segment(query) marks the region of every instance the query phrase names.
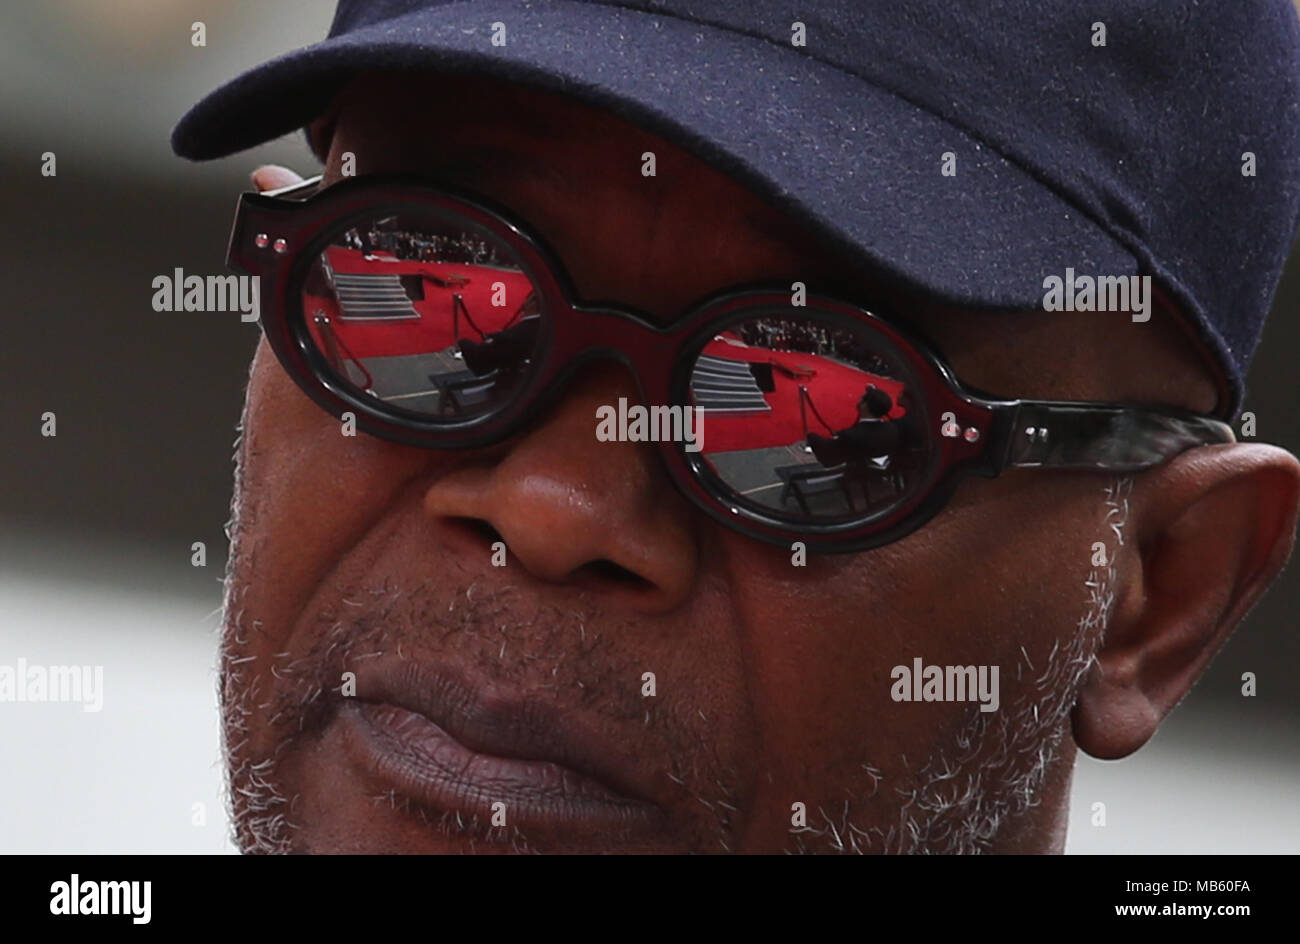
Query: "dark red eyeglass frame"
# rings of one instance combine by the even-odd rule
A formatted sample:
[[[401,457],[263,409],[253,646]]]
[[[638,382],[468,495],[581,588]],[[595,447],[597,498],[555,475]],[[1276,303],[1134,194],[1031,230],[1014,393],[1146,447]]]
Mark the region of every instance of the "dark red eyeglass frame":
[[[750,537],[787,548],[796,540],[812,551],[830,553],[861,551],[890,543],[916,530],[941,510],[965,475],[992,477],[1011,467],[1131,472],[1151,468],[1194,446],[1235,441],[1231,428],[1217,419],[1185,412],[1118,403],[995,399],[964,387],[933,348],[886,319],[855,305],[810,293],[806,308],[793,308],[787,287],[743,286],[703,301],[671,326],[657,326],[642,314],[622,306],[579,301],[564,267],[546,244],[506,211],[480,196],[409,175],[349,178],[323,189],[319,177],[273,192],[240,196],[228,253],[228,264],[261,279],[261,321],[267,340],[289,375],[308,396],[336,417],[352,411],[360,429],[390,441],[436,449],[468,449],[497,443],[518,432],[559,395],[571,373],[594,359],[611,358],[630,368],[644,404],[687,405],[694,354],[725,324],[735,322],[742,312],[784,306],[783,317],[849,318],[872,329],[915,381],[918,401],[933,433],[932,460],[900,502],[856,520],[799,524],[723,491],[700,453],[686,453],[681,442],[657,444],[673,481],[693,503],[716,520]],[[382,212],[410,212],[424,208],[451,211],[490,231],[518,254],[546,313],[531,374],[499,410],[463,420],[437,420],[360,395],[337,377],[310,339],[302,307],[302,285],[315,256],[349,225]]]

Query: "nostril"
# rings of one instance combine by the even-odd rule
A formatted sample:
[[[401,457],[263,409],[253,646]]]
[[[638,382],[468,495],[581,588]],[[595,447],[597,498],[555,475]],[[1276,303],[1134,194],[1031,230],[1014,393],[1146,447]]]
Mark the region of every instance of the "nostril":
[[[589,575],[600,579],[633,587],[650,587],[651,583],[632,571],[608,559],[599,559],[585,564],[574,572],[575,576]]]
[[[452,517],[447,520],[484,539],[490,545],[499,541],[504,543],[504,539],[494,526],[484,519],[471,517]]]
[[[606,558],[591,560],[567,574],[556,574],[557,579],[566,577],[580,583],[586,581],[617,585],[631,589],[651,589],[654,584],[633,571]],[[443,519],[444,524],[462,531],[483,541],[490,546],[498,542],[508,545],[503,536],[490,522],[482,518],[467,516],[448,516]]]

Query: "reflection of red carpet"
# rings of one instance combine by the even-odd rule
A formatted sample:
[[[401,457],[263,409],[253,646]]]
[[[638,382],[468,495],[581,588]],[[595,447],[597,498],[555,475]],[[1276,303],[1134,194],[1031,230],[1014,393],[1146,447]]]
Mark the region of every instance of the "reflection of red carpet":
[[[358,358],[425,353],[444,350],[453,344],[452,294],[459,293],[476,325],[486,332],[501,330],[524,302],[531,291],[529,280],[523,273],[472,264],[399,262],[388,257],[379,261],[366,261],[363,251],[333,247],[328,250],[330,265],[336,273],[397,275],[430,274],[444,278],[449,275],[459,275],[469,281],[458,287],[441,287],[431,279],[423,280],[425,299],[412,302],[421,319],[401,321],[350,321],[340,318],[337,304],[331,299],[308,295],[304,299],[304,307],[314,339],[320,344],[311,316],[315,310],[322,310],[331,317],[335,331],[344,346]],[[504,283],[506,306],[496,308],[490,303],[495,282]],[[460,336],[472,340],[482,340],[461,315]]]
[[[742,346],[715,337],[704,349],[704,353],[722,358],[743,361],[767,361],[796,370],[809,367],[817,372],[814,377],[797,381],[779,370],[773,371],[775,390],[763,395],[773,411],[749,416],[704,415],[704,453],[773,447],[803,442],[804,432],[800,417],[799,384],[804,385],[822,418],[836,431],[847,428],[857,422],[857,404],[868,384],[872,383],[895,399],[902,386],[899,382],[878,377],[815,354],[781,352]],[[828,437],[831,433],[809,409],[807,418],[809,431]],[[896,405],[889,415],[892,419],[902,415],[904,411]]]

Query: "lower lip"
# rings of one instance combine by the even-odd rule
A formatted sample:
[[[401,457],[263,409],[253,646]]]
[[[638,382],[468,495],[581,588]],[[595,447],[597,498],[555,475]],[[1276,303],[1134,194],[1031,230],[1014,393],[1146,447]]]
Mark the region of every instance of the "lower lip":
[[[499,757],[471,751],[425,716],[396,706],[348,699],[340,708],[348,752],[361,768],[419,804],[479,822],[485,830],[494,826],[503,829],[538,827],[604,831],[639,832],[654,825],[660,811],[654,805],[618,794],[588,777],[553,762]]]

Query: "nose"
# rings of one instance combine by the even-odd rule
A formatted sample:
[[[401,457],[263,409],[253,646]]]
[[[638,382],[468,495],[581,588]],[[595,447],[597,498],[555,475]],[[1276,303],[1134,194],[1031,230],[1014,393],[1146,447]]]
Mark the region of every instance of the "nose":
[[[685,600],[695,578],[698,551],[694,511],[673,486],[655,453],[656,444],[600,441],[596,438],[597,407],[617,404],[619,396],[636,403],[638,394],[626,370],[607,363],[575,377],[564,398],[502,456],[491,463],[464,465],[439,478],[425,494],[424,510],[471,551],[490,556],[496,539],[505,542],[508,564],[521,566],[541,581],[576,585],[616,595],[639,612],[666,612]]]

